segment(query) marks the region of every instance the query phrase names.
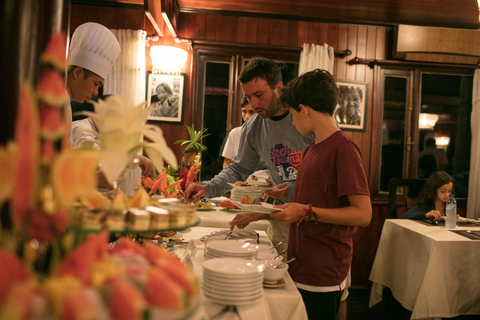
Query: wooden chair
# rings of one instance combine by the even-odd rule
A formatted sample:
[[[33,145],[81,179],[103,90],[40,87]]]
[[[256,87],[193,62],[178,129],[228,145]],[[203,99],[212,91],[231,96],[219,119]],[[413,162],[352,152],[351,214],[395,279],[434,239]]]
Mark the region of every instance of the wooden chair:
[[[401,199],[401,206],[404,206],[407,210],[411,208],[415,203],[417,197],[426,180],[424,179],[412,179],[392,178],[389,182],[388,186],[389,198],[389,214],[390,218],[394,219],[398,218],[397,210],[398,198],[399,195]],[[403,189],[401,193],[397,193],[397,189],[401,187]]]

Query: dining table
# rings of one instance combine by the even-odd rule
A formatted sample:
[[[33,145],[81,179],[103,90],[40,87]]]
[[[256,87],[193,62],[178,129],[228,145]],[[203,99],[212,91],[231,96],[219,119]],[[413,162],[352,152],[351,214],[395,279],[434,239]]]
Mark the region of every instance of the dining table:
[[[304,320],[308,319],[305,307],[302,298],[288,272],[284,279],[284,285],[280,287],[270,288],[264,286],[262,297],[251,304],[245,305],[235,306],[236,314],[223,314],[220,319],[277,320]],[[204,236],[208,236],[214,232],[225,232],[226,228],[216,227],[194,226],[180,232],[179,236],[183,243],[188,243],[184,251],[181,250],[177,251],[179,258],[192,268],[196,276],[201,284],[203,275],[203,265],[205,261],[204,252],[205,247]],[[202,295],[200,305],[188,319],[191,320],[207,320],[221,314],[225,307],[210,300]],[[262,242],[269,242],[268,236],[264,230],[255,230],[259,235],[258,240]]]
[[[396,219],[387,219],[383,227],[378,248],[369,278],[372,283],[369,306],[373,306],[382,300],[384,288],[389,288],[394,298],[405,308],[412,312],[411,319],[449,318],[461,315],[480,315],[480,221],[474,221],[461,223],[453,230],[446,229],[444,223],[439,223],[420,220]]]

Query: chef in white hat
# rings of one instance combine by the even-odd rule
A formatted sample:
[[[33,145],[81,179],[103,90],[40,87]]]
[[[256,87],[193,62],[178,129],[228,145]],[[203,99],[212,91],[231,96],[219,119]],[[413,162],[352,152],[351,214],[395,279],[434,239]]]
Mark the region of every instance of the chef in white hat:
[[[68,56],[68,61],[69,69],[67,77],[67,84],[66,89],[71,99],[73,99],[81,103],[91,99],[98,94],[98,90],[103,84],[113,65],[121,51],[118,41],[113,33],[104,26],[97,23],[88,22],[81,25],[74,31],[70,45]],[[96,129],[91,119],[88,118],[80,121],[75,121],[72,130],[72,136],[67,138],[74,147],[78,147],[85,141],[95,141],[95,137],[93,133]],[[156,176],[155,168],[151,160],[142,155],[139,158],[143,176]],[[102,173],[98,171],[98,183],[99,187],[109,188],[111,187],[104,177]],[[133,192],[133,183],[127,192],[123,191],[128,195]],[[69,108],[70,114],[66,117],[71,119],[71,109]]]
[[[89,22],[83,24],[76,28],[71,41],[68,56],[69,69],[67,79],[67,86],[66,88],[70,98],[82,103],[86,100],[90,99],[98,94],[98,89],[104,82],[119,54],[121,50],[118,41],[112,32],[102,25],[97,23]]]

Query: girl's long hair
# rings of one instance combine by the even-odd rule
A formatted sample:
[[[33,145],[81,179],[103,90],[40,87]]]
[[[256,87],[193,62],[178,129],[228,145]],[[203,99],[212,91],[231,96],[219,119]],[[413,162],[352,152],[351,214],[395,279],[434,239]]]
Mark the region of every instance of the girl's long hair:
[[[443,171],[435,171],[429,176],[421,190],[417,199],[417,203],[421,204],[426,202],[430,202],[435,203],[437,195],[437,189],[446,184],[453,182],[453,178],[447,173]]]

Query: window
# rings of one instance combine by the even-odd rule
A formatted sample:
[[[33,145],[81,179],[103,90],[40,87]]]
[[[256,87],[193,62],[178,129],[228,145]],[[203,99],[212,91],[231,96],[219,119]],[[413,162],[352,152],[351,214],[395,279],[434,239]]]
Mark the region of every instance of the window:
[[[424,68],[394,69],[380,66],[378,94],[380,98],[381,145],[378,188],[380,192],[387,192],[388,182],[391,178],[428,178],[432,171],[441,170],[445,171],[453,176],[456,198],[467,198],[471,140],[470,120],[472,105],[473,69],[453,68],[442,68],[428,69]]]

